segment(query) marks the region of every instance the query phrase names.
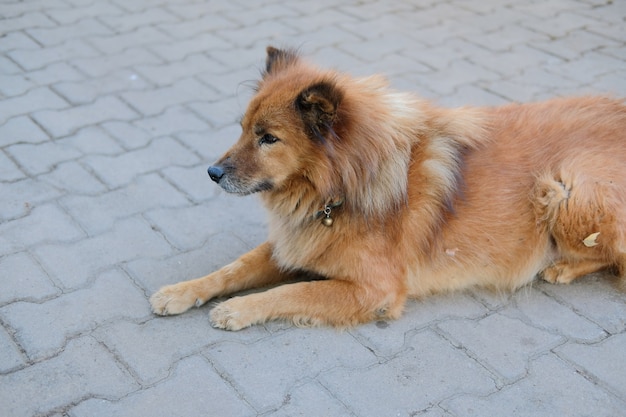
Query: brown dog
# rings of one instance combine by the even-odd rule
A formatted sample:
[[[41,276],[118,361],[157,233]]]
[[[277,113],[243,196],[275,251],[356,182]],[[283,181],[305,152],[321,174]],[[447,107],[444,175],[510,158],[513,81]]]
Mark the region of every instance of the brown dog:
[[[381,77],[357,78],[307,65],[295,52],[267,48],[266,69],[242,121],[242,134],[238,142],[207,171],[225,191],[242,195],[259,192],[270,214],[268,241],[227,266],[205,277],[164,287],[151,297],[152,310],[159,315],[178,314],[216,297],[242,290],[292,280],[308,273],[324,279],[294,282],[250,295],[232,298],[217,305],[209,315],[215,327],[234,330],[273,319],[288,319],[300,325],[330,324],[344,327],[378,318],[398,318],[407,298],[477,285],[513,290],[533,280],[538,273],[553,283],[568,283],[578,277],[605,268],[613,268],[622,279],[626,274],[626,106],[620,101],[607,98],[558,99],[542,103],[486,108],[441,109],[408,94],[390,91]]]

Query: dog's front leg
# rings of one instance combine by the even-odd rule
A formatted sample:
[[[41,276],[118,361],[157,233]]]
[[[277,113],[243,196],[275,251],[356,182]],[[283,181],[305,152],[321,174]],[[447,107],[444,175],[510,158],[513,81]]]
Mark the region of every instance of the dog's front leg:
[[[280,270],[272,258],[272,246],[267,242],[245,254],[230,264],[204,277],[163,287],[150,297],[150,302],[153,312],[159,315],[173,315],[182,313],[194,306],[199,306],[216,297],[251,288],[260,287],[289,279],[291,275]]]
[[[405,296],[403,291],[384,291],[380,289],[367,288],[362,285],[350,281],[330,279],[324,280],[287,284],[259,293],[232,298],[217,305],[210,313],[210,318],[214,327],[230,330],[236,330],[275,319],[285,319],[291,321],[297,325],[310,326],[326,324],[341,327],[351,326],[378,318],[398,318],[404,306]]]

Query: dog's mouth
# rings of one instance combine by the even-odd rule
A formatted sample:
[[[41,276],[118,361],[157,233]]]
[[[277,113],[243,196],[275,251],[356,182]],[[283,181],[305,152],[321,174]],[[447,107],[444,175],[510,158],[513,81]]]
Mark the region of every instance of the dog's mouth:
[[[216,166],[210,166],[207,171],[211,179],[216,183],[224,190],[229,193],[241,195],[247,195],[259,192],[272,190],[274,184],[269,180],[256,181],[246,180],[237,177],[217,164]]]

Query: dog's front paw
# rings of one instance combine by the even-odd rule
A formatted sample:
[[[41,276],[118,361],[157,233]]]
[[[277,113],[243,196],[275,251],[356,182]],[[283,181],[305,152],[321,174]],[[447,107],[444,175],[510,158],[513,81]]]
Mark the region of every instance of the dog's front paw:
[[[248,313],[245,309],[243,297],[235,297],[216,305],[212,310],[210,314],[210,321],[213,327],[227,330],[236,331],[255,324],[247,317]]]
[[[171,285],[163,287],[151,296],[149,301],[153,312],[159,315],[174,315],[182,313],[194,306],[199,306],[204,304],[205,300],[200,299],[191,288],[190,289],[186,283],[178,283],[180,284]]]

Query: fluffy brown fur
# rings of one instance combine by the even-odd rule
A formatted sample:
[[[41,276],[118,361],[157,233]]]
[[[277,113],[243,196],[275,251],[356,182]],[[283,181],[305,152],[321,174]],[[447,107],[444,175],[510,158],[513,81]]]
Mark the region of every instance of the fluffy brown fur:
[[[407,298],[479,285],[511,291],[533,280],[537,273],[550,282],[567,283],[582,275],[610,267],[622,278],[626,275],[626,107],[620,100],[598,97],[559,99],[533,104],[513,104],[496,108],[442,109],[408,94],[392,92],[381,77],[355,78],[335,71],[321,70],[303,61],[296,53],[268,47],[266,69],[242,121],[242,134],[238,142],[208,171],[225,191],[241,194],[259,192],[270,216],[268,241],[227,266],[205,277],[164,287],[150,298],[154,313],[162,315],[177,314],[236,291],[294,280],[303,274],[314,274],[324,279],[294,282],[219,303],[210,313],[215,327],[234,330],[273,319],[286,319],[302,325],[327,324],[345,327],[377,318],[398,318]],[[329,206],[332,226],[322,224],[324,207]]]

